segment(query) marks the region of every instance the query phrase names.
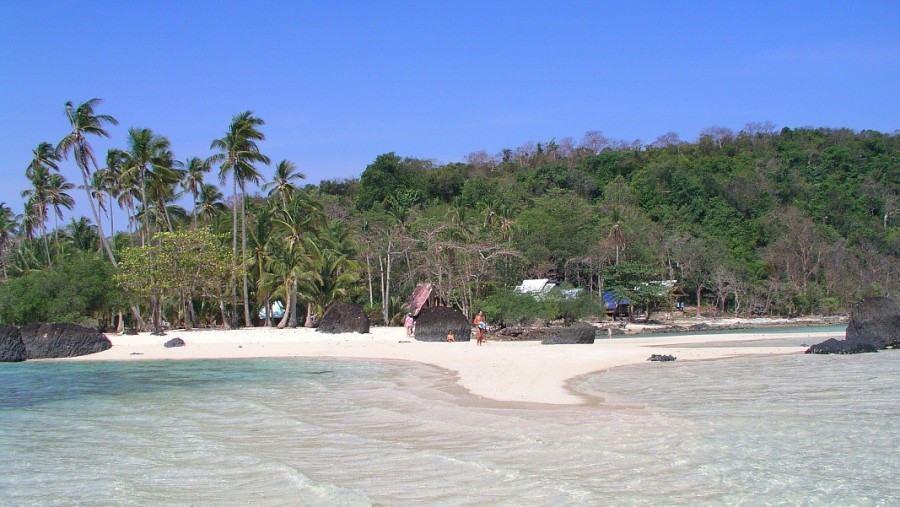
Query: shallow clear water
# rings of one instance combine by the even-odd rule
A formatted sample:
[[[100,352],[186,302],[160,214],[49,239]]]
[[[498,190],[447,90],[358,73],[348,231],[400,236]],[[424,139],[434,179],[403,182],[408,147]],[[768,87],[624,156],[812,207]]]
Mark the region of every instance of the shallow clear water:
[[[615,339],[630,338],[665,337],[691,336],[698,335],[733,334],[793,334],[800,335],[814,333],[833,333],[837,336],[843,336],[847,330],[847,325],[834,325],[820,326],[796,326],[774,327],[767,327],[736,329],[716,329],[696,331],[687,331],[656,333],[644,333],[621,335],[616,335]]]
[[[581,377],[572,385],[604,401],[581,407],[496,405],[458,393],[449,372],[421,365],[319,360],[273,360],[2,364],[0,372],[0,504],[25,505],[247,505],[899,505],[897,434],[900,353],[890,351],[874,354],[847,356],[799,355],[686,363],[651,363]]]

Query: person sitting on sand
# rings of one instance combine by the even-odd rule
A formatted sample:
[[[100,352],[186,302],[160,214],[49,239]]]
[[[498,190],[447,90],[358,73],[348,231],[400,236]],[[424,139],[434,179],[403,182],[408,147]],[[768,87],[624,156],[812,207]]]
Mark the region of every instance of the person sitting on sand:
[[[486,329],[486,324],[484,318],[483,312],[479,311],[474,318],[473,323],[476,329],[476,333],[477,345],[479,346],[483,345],[484,340],[484,336]]]
[[[452,330],[448,332],[446,339],[447,342],[456,342],[455,335]]]

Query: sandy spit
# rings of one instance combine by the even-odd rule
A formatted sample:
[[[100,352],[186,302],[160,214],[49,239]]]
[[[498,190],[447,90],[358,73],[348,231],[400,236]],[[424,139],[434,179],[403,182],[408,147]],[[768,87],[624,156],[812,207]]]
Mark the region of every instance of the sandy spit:
[[[632,364],[647,364],[647,368],[662,365],[645,361],[653,353],[674,355],[681,361],[714,359],[738,356],[795,354],[804,352],[804,346],[762,346],[758,343],[724,347],[723,343],[797,338],[799,342],[813,344],[843,333],[784,334],[728,333],[659,337],[598,338],[594,345],[542,345],[538,342],[509,342],[489,341],[479,348],[475,342],[439,343],[420,342],[406,337],[404,328],[380,326],[369,333],[323,334],[310,329],[251,328],[227,331],[221,330],[169,331],[165,337],[143,334],[132,336],[109,336],[114,347],[101,353],[67,359],[65,361],[119,361],[303,357],[414,361],[429,364],[455,372],[460,385],[472,394],[489,400],[554,404],[581,404],[588,400],[566,387],[568,380],[584,374]],[[175,337],[183,338],[185,347],[165,348],[162,344]]]

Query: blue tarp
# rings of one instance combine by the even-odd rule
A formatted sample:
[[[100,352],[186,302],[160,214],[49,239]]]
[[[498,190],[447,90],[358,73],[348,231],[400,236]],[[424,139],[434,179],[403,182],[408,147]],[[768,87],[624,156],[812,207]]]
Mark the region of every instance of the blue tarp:
[[[606,291],[602,293],[604,304],[607,310],[614,310],[620,305],[628,305],[632,302],[627,298],[617,298],[612,291]]]

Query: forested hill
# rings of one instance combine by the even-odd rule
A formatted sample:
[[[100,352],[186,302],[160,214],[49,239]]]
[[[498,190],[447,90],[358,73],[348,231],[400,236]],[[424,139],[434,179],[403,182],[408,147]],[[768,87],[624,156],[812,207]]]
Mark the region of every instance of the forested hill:
[[[482,152],[469,155],[466,163],[440,164],[385,153],[367,167],[358,181],[323,181],[318,189],[336,197],[335,208],[353,207],[346,215],[361,224],[361,240],[370,253],[387,249],[392,234],[371,234],[392,226],[396,242],[405,244],[410,272],[396,279],[438,281],[450,297],[466,302],[528,278],[549,278],[592,290],[627,271],[648,279],[676,279],[686,292],[726,311],[792,313],[834,312],[867,294],[900,295],[900,135],[875,132],[808,128],[775,130],[763,126],[735,133],[725,128],[709,128],[692,144],[668,133],[651,145],[614,143],[593,132],[578,144],[569,139],[527,145],[492,156]]]
[[[266,307],[283,306],[281,326],[312,325],[335,300],[359,302],[376,323],[396,323],[418,283],[431,283],[436,296],[468,313],[481,308],[493,323],[597,317],[605,313],[598,296],[604,291],[631,300],[635,309],[671,308],[676,294],[698,313],[785,314],[840,313],[867,294],[900,298],[900,133],[802,128],[776,131],[767,124],[751,125],[737,134],[725,128],[706,129],[693,144],[667,133],[652,144],[613,142],[592,131],[578,143],[570,139],[528,144],[493,155],[478,151],[459,163],[444,164],[387,153],[378,157],[355,179],[298,186],[304,176],[290,160],[273,162],[265,154],[263,120],[249,111],[234,116],[225,136],[212,142],[210,156],[176,159],[168,139],[148,129],[130,129],[123,148],[109,150],[105,157],[65,159],[67,153],[90,153],[86,130],[100,136],[113,118],[93,112],[102,101],[96,98],[77,106],[66,104],[74,130],[57,145],[39,143],[25,172],[32,186],[23,191],[24,215],[0,202],[0,323],[74,321],[103,326],[132,326],[160,330],[164,321],[184,327],[273,324]],[[74,207],[74,186],[63,173],[80,177],[94,217],[59,224],[62,210]],[[540,301],[514,293],[513,288],[531,277],[562,283],[561,290]],[[117,231],[115,217],[127,215],[127,231]],[[247,195],[247,183],[257,186],[264,195]],[[671,291],[660,291],[661,281],[676,281]],[[209,181],[212,172],[231,196]],[[177,205],[188,199],[192,210]]]

